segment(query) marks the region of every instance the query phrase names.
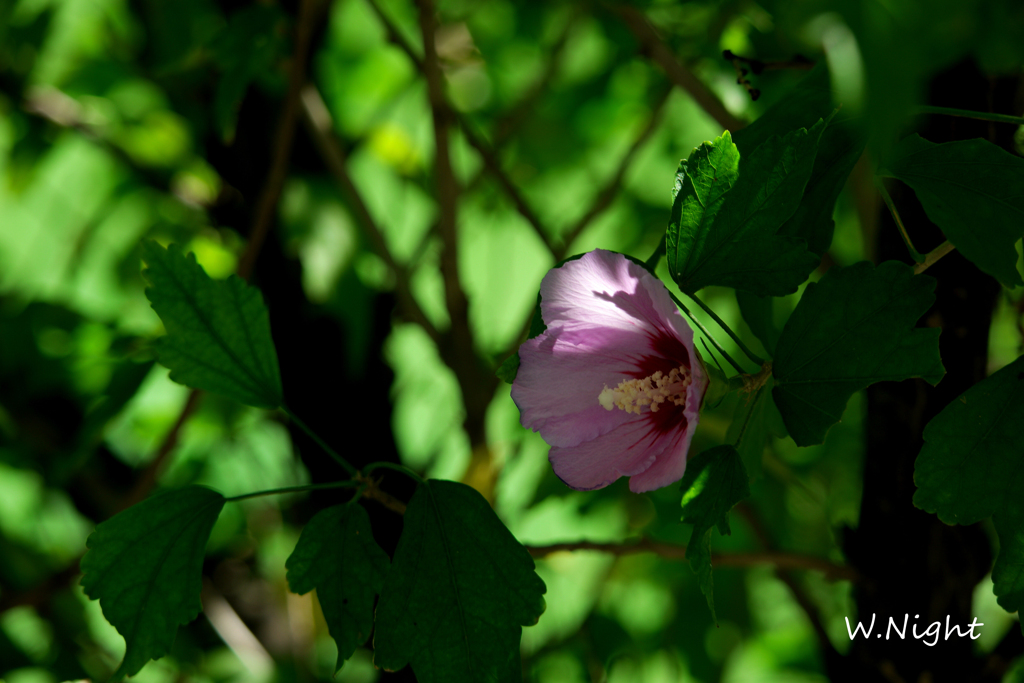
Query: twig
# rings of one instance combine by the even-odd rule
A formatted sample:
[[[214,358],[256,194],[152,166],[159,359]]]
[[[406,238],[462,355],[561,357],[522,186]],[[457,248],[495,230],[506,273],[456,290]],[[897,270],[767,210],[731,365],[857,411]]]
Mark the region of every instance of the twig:
[[[657,128],[661,120],[661,115],[672,91],[671,86],[664,89],[657,99],[647,124],[622,158],[614,175],[599,193],[588,210],[567,233],[560,248],[554,252],[556,262],[562,260],[573,243],[590,223],[610,206],[617,193],[630,164],[641,147],[646,143]]]
[[[775,575],[788,586],[799,606],[803,609],[811,624],[826,658],[839,656],[838,652],[832,644],[816,607],[804,590],[783,567],[775,566]],[[741,502],[734,508],[748,523],[755,536],[764,548],[768,549],[771,545],[770,539],[764,526],[754,511],[748,504]],[[856,572],[851,568],[847,568],[855,578]]]
[[[786,569],[805,569],[822,571],[829,580],[847,580],[856,581],[859,575],[849,567],[839,565],[822,558],[791,553],[773,552],[759,553],[712,553],[712,564],[717,567],[746,567],[767,564]],[[617,556],[648,552],[656,554],[666,559],[683,560],[686,556],[686,546],[655,541],[645,538],[638,541],[628,542],[611,542],[607,543],[583,541],[562,543],[540,546],[525,546],[534,558],[541,558],[557,552],[566,551],[598,551]]]
[[[621,5],[606,5],[623,20],[650,58],[662,68],[670,80],[687,92],[708,114],[724,128],[734,132],[746,125],[731,113],[708,87],[679,62],[673,52],[660,38],[643,13],[632,7]]]
[[[301,0],[296,30],[294,52],[292,56],[288,90],[275,134],[271,166],[257,204],[254,221],[249,232],[248,244],[238,263],[237,274],[247,280],[255,265],[256,259],[276,214],[276,209],[287,175],[300,103],[300,92],[304,82],[311,36],[318,16],[317,0]]]
[[[884,185],[884,182],[880,177],[875,177],[875,184],[879,192],[890,211],[902,238],[909,251],[911,256],[916,263],[920,263],[924,260],[922,256],[915,248],[903,223],[892,199]]]
[[[687,296],[701,307],[718,325],[722,329],[726,332],[749,359],[759,366],[763,366],[765,362],[764,360],[749,350],[749,349],[736,334],[725,323],[716,313],[694,294],[688,294]]]
[[[542,223],[540,219],[526,201],[522,194],[508,175],[503,170],[494,150],[481,139],[471,128],[465,117],[458,117],[464,135],[469,143],[481,156],[486,170],[491,173],[508,196],[517,210],[528,222],[549,251],[555,256],[555,261],[560,260],[559,251],[549,237],[550,232]]]
[[[173,450],[178,442],[181,430],[198,407],[203,394],[200,389],[191,389],[187,399],[175,422],[165,436],[155,455],[141,472],[132,489],[117,505],[115,512],[119,512],[132,506],[146,498],[156,484],[156,480]]]
[[[955,250],[956,246],[947,240],[924,256],[923,260],[915,265],[914,274],[921,274],[936,262],[948,254]]]
[[[1011,124],[1020,126],[1024,124],[1024,117],[993,113],[942,107],[927,105],[923,105],[915,108],[915,113],[920,114],[933,114],[969,118],[980,120]]]
[[[317,89],[311,83],[302,88],[301,97],[303,120],[314,143],[339,187],[349,202],[373,249],[395,275],[397,297],[403,314],[416,324],[423,328],[436,344],[441,335],[419,305],[411,291],[410,274],[404,265],[398,263],[390,251],[382,232],[369,210],[365,201],[349,175],[344,152],[333,133],[333,120]]]

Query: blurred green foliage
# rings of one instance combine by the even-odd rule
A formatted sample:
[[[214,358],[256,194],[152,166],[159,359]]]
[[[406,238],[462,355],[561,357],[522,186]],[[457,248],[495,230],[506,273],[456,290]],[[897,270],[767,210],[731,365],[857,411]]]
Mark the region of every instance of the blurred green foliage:
[[[0,0],[0,677],[9,683],[43,683],[110,676],[125,653],[125,643],[77,583],[77,564],[93,525],[113,515],[147,469],[182,412],[188,393],[153,362],[152,339],[163,331],[143,292],[140,242],[144,237],[183,245],[215,280],[233,273],[243,252],[290,78],[298,4],[140,0]],[[460,118],[453,134],[453,166],[464,191],[459,203],[459,268],[475,350],[497,368],[528,326],[542,275],[563,256],[599,247],[647,258],[668,224],[675,169],[693,148],[722,134],[722,126],[656,65],[611,3],[445,0],[437,40],[449,98]],[[257,272],[263,290],[301,288],[302,307],[344,338],[336,353],[349,384],[322,386],[319,400],[340,416],[382,382],[391,401],[371,408],[388,416],[400,462],[428,476],[461,480],[486,451],[494,479],[488,495],[503,522],[524,544],[645,539],[686,544],[693,528],[679,523],[679,492],[672,487],[641,496],[628,493],[625,480],[590,494],[568,490],[549,470],[544,441],[523,429],[504,383],[484,405],[467,405],[458,380],[431,336],[394,305],[399,272],[381,256],[352,197],[339,189],[305,127],[298,123],[296,144],[265,251],[279,254],[282,273]],[[680,560],[575,550],[538,559],[548,610],[522,634],[523,674],[536,682],[824,681],[824,667],[813,626],[785,584],[768,568],[715,568],[716,627],[693,574]],[[992,74],[1019,74],[1024,58],[1024,12],[1014,0],[748,1],[636,2],[673,54],[741,121],[754,121],[801,80],[802,70],[770,69],[750,76],[762,96],[753,102],[721,50],[784,62],[799,53],[826,65],[844,115],[863,117],[872,154],[886,154],[937,71],[967,57]],[[426,320],[439,330],[449,329],[433,173],[434,145],[426,83],[401,44],[422,55],[416,5],[408,0],[333,0],[314,29],[307,77],[323,97],[352,181]],[[206,614],[179,631],[171,654],[143,668],[138,681],[331,680],[338,654],[314,599],[288,593],[284,564],[312,513],[293,497],[256,499],[226,508],[213,530],[206,563]],[[861,494],[864,399],[857,393],[823,444],[799,449],[791,439],[773,438],[760,456],[761,474],[751,482],[752,502],[775,548],[843,563],[836,536],[857,523]],[[159,489],[205,484],[228,496],[316,480],[278,415],[209,395],[184,425],[157,482]],[[872,255],[871,202],[854,178],[839,197],[829,259],[845,266]],[[794,578],[818,608],[828,639],[841,653],[850,647],[843,617],[854,617],[850,584],[802,570]],[[992,372],[1021,354],[1021,286],[1003,291],[990,338]],[[734,397],[704,413],[691,452],[722,444],[740,405]],[[731,290],[710,287],[702,298],[757,351],[762,351]],[[991,651],[1014,618],[995,608],[990,581],[975,593],[975,610],[989,625],[979,648]],[[733,519],[731,536],[713,538],[714,552],[757,552],[760,532],[746,520]],[[368,683],[382,677],[361,648],[334,680]],[[471,141],[482,136],[533,216],[528,218]],[[804,288],[767,311],[779,328]],[[464,429],[468,413],[483,410],[483,445]],[[345,447],[360,448],[366,437],[352,429]]]

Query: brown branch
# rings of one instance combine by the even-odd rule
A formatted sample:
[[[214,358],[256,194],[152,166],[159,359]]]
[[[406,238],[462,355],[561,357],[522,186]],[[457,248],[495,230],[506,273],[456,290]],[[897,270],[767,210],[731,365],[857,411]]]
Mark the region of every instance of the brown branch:
[[[255,265],[255,261],[276,215],[276,208],[287,176],[300,104],[300,92],[304,83],[312,32],[320,14],[317,0],[301,0],[295,35],[295,48],[292,56],[288,90],[275,134],[270,170],[258,199],[254,220],[249,232],[248,244],[238,263],[237,274],[247,280]]]
[[[360,476],[359,479],[367,484],[362,493],[362,497],[376,501],[384,506],[400,515],[404,515],[407,508],[407,504],[384,491],[379,486],[380,480]]]
[[[758,553],[712,553],[712,564],[719,567],[748,567],[766,564],[785,569],[805,569],[823,572],[828,580],[847,580],[856,581],[858,576],[851,568],[833,563],[826,559],[798,554],[778,552],[762,552]],[[616,556],[650,552],[666,559],[683,560],[686,556],[686,546],[655,541],[645,538],[638,541],[617,543],[605,543],[584,541],[537,546],[526,546],[531,555],[536,558],[545,557],[556,552],[584,550],[604,552]]]
[[[373,217],[367,205],[348,172],[344,151],[334,134],[333,120],[318,90],[308,83],[302,90],[300,97],[304,124],[328,169],[353,209],[356,218],[369,239],[373,249],[395,275],[397,296],[402,313],[410,320],[424,329],[435,343],[440,340],[441,335],[420,307],[411,291],[410,274],[405,266],[397,262],[388,247],[382,231]]]
[[[660,66],[672,82],[684,90],[715,120],[724,128],[734,132],[746,124],[729,112],[715,94],[683,65],[678,60],[673,52],[661,39],[644,14],[635,8],[622,5],[605,5],[620,17],[651,59]]]
[[[609,207],[617,194],[628,169],[638,151],[649,139],[660,123],[662,114],[673,88],[669,87],[660,95],[653,108],[649,121],[621,160],[615,174],[600,192],[588,210],[567,233],[561,247],[555,251],[555,258],[558,262],[564,258],[572,244],[592,221]]]
[[[540,219],[526,201],[519,190],[502,168],[495,151],[473,132],[464,117],[459,117],[463,132],[470,145],[476,149],[483,159],[485,169],[489,171],[512,201],[518,212],[524,217],[547,248],[558,259],[559,250],[553,243],[549,235],[550,231],[544,227]]]
[[[798,604],[803,610],[808,618],[817,637],[823,653],[826,659],[840,656],[829,638],[826,630],[816,607],[802,587],[795,580],[788,570],[780,567],[775,567],[775,575],[786,584]],[[754,510],[746,503],[741,502],[735,507],[735,511],[743,517],[748,523],[755,536],[766,550],[772,545],[766,529]]]

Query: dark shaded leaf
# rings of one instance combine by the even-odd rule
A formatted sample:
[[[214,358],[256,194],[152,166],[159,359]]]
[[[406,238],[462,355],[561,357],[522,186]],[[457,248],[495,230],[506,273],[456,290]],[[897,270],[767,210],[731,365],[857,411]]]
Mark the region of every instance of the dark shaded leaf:
[[[1024,284],[1016,267],[1017,253],[1014,245],[1024,234],[1024,160],[985,140],[976,139],[936,144],[912,134],[900,142],[878,175],[900,179],[914,190],[928,216],[965,257],[1008,287]]]
[[[392,672],[410,663],[420,683],[476,683],[480,681],[517,682],[522,680],[519,644],[522,626],[535,624],[544,609],[544,583],[535,573],[533,559],[505,527],[482,496],[472,488],[455,482],[430,480],[418,486],[404,516],[404,529],[377,608],[374,642],[374,664]]]
[[[201,609],[200,595],[203,558],[210,533],[225,502],[221,494],[200,486],[190,487],[158,495],[134,506],[98,525],[87,541],[88,550],[81,562],[83,588],[90,598],[99,600],[104,616],[125,639],[127,648],[124,660],[114,675],[115,679],[134,675],[150,660],[165,656],[172,646],[178,626],[192,621]]]
[[[764,297],[741,290],[736,290],[736,296],[742,317],[762,345],[769,356],[774,356],[776,344],[781,333],[774,321],[774,299],[770,297]]]
[[[148,267],[143,273],[152,285],[145,292],[167,331],[167,335],[159,340],[157,348],[159,361],[171,370],[170,379],[185,385],[225,395],[247,405],[265,408],[278,408],[283,400],[277,356],[270,331],[269,316],[259,291],[236,276],[220,281],[212,280],[197,263],[193,254],[186,257],[178,246],[172,244],[166,250],[154,241],[143,243],[143,257]]]
[[[677,171],[674,202],[667,234],[667,257],[671,276],[684,292],[692,293],[708,285],[728,286],[762,295],[784,295],[795,291],[820,260],[807,250],[804,240],[777,234],[780,227],[797,209],[813,166],[818,141],[827,123],[820,121],[811,128],[793,131],[782,137],[772,136],[749,155],[741,159],[728,131],[719,138],[696,149]]]
[[[843,268],[832,267],[818,283],[809,284],[779,338],[773,369],[775,384],[773,395],[786,427],[798,445],[805,446],[823,442],[828,429],[840,419],[849,398],[858,391],[878,381],[899,381],[912,377],[920,377],[935,385],[945,373],[938,351],[939,329],[915,329],[914,324],[933,302],[935,280],[927,275],[915,275],[909,266],[891,260],[875,267],[866,262]]]
[[[330,633],[338,645],[338,657],[335,672],[369,638],[374,618],[374,600],[383,586],[389,564],[389,558],[373,539],[368,515],[359,504],[352,503],[327,508],[313,517],[305,527],[293,552],[286,562],[288,584],[293,593],[304,594],[315,589]]]
[[[711,531],[716,525],[721,535],[731,534],[728,521],[728,513],[736,503],[750,495],[748,476],[738,451],[732,446],[722,445],[704,451],[688,461],[682,481],[682,521],[694,525],[686,553],[690,566],[697,575],[701,589],[707,600],[713,618],[717,623],[713,598],[713,583],[710,546]]]

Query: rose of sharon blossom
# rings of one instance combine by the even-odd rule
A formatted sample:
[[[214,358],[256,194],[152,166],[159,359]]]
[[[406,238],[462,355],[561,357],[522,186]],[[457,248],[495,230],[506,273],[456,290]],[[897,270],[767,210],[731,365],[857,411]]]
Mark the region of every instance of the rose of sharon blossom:
[[[548,330],[520,346],[520,366],[510,394],[520,410],[522,426],[538,431],[551,448],[549,458],[555,473],[570,487],[584,491],[604,487],[622,476],[630,476],[630,490],[640,492],[658,489],[681,479],[708,379],[693,344],[693,333],[680,315],[663,284],[639,265],[616,253],[598,249],[548,272],[541,284],[541,313]]]

